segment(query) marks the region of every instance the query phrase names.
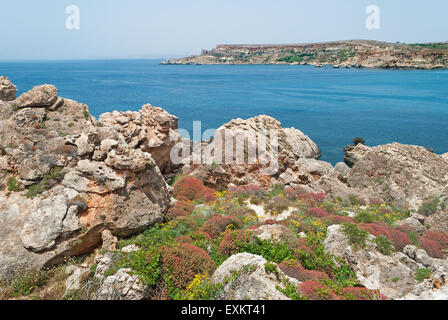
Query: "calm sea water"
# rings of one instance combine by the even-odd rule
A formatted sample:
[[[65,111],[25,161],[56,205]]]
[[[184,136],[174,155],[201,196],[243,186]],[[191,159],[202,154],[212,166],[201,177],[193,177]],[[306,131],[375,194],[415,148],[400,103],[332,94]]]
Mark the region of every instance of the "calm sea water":
[[[343,160],[342,148],[350,143],[354,137],[362,136],[370,146],[398,141],[402,143],[421,145],[432,148],[438,153],[448,152],[448,71],[398,71],[354,69],[324,69],[305,66],[262,66],[258,65],[238,66],[161,66],[158,60],[112,60],[102,61],[0,62],[0,74],[8,75],[21,92],[31,89],[35,84],[50,83],[56,85],[61,96],[86,103],[94,116],[113,110],[138,110],[146,103],[162,107],[180,118],[179,126],[191,131],[193,120],[201,120],[203,129],[216,128],[234,118],[247,118],[262,114],[267,114],[281,121],[284,127],[295,127],[307,134],[321,147],[323,153],[322,160],[334,163]]]

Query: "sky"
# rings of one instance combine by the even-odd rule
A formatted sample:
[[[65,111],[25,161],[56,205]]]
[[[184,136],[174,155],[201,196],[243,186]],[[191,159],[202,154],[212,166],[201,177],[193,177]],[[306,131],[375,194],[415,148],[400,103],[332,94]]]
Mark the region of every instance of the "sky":
[[[160,58],[179,57],[200,53],[202,49],[212,49],[218,44],[303,43],[355,39],[365,39],[396,42],[425,42],[448,41],[448,0],[289,0],[150,0],[15,0],[2,2],[0,6],[0,60],[96,59],[121,58]],[[365,23],[368,16],[365,9],[370,5],[376,5],[380,10],[380,29],[367,30]],[[80,30],[69,30],[66,26],[66,7],[75,4],[79,9]]]

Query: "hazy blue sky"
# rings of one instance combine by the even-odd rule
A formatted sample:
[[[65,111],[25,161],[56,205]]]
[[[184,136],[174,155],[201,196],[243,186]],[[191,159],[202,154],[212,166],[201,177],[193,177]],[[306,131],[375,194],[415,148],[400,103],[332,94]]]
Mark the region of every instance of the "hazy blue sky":
[[[63,59],[96,58],[158,57],[180,56],[199,53],[201,49],[210,49],[221,43],[296,43],[352,39],[371,39],[388,41],[413,42],[448,41],[448,1],[444,0],[277,0],[228,0],[224,1],[208,0],[125,0],[42,0],[36,1],[24,0],[2,1],[0,8],[0,25],[1,31],[0,60],[21,59]],[[366,7],[371,4],[378,5],[381,10],[381,30],[369,30],[365,27]],[[76,31],[65,28],[65,7],[73,4],[80,8],[81,28]]]

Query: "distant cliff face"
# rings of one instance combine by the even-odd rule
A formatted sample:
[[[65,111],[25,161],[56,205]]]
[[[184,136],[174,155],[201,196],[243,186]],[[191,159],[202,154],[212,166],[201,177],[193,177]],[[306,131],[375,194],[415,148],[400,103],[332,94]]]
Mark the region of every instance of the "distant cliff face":
[[[448,42],[440,43],[416,44],[386,43],[382,41],[346,41],[308,44],[286,45],[219,45],[211,51],[203,50],[200,56],[192,56],[176,60],[172,59],[163,62],[163,64],[283,64],[302,65],[307,64],[319,66],[328,65],[333,65],[337,67],[352,67],[406,69],[435,69],[448,67]]]

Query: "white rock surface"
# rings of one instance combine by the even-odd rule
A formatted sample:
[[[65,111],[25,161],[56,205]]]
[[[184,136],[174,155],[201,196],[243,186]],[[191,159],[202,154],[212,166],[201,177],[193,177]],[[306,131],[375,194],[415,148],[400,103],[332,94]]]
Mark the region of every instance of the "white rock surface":
[[[241,253],[229,257],[215,272],[212,278],[213,282],[224,284],[224,289],[220,294],[218,299],[231,300],[291,300],[277,289],[277,285],[283,288],[283,282],[274,274],[270,274],[265,271],[265,264],[268,262],[263,257],[247,253]],[[286,276],[278,269],[280,277],[284,277],[292,283],[298,285],[299,283],[297,280]]]

